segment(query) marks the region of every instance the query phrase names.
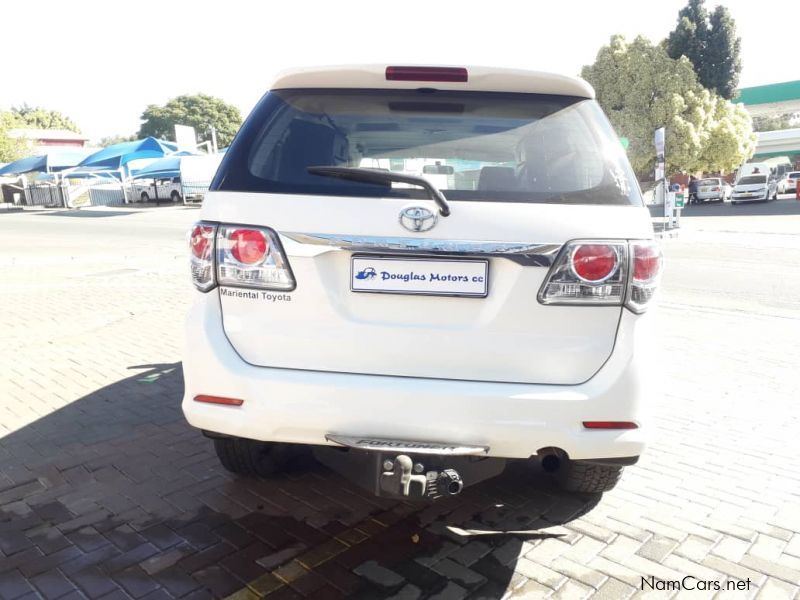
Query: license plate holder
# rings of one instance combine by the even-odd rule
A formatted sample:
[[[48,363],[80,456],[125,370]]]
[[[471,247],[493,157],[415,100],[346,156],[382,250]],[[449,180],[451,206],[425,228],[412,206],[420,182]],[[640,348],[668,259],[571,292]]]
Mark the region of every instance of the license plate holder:
[[[351,292],[484,298],[488,295],[489,263],[487,259],[435,257],[354,255],[351,259],[350,288]]]

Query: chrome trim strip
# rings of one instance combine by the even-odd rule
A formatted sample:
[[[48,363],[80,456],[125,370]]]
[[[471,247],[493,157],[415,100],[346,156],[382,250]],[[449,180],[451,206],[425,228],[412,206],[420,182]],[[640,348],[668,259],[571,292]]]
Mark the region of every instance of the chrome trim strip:
[[[506,242],[471,240],[451,240],[426,238],[392,237],[334,234],[287,232],[280,232],[280,235],[302,244],[325,246],[335,249],[360,252],[435,254],[460,255],[486,257],[503,257],[522,264],[538,266],[551,266],[562,246],[558,244],[534,244],[522,242]]]
[[[326,440],[343,446],[362,450],[386,452],[404,452],[420,454],[448,455],[452,456],[467,455],[484,455],[489,453],[489,446],[483,446],[445,443],[387,439],[367,436],[350,436],[326,434]]]

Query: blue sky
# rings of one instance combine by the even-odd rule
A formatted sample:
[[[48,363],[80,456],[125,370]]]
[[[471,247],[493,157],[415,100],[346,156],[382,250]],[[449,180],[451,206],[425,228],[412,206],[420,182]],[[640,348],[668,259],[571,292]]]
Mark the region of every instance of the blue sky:
[[[41,0],[34,7],[18,2],[3,5],[3,41],[7,61],[0,93],[0,109],[25,102],[62,111],[74,119],[93,140],[105,135],[134,133],[138,128],[140,115],[149,103],[162,103],[181,93],[206,92],[236,104],[245,115],[267,88],[277,72],[295,66],[344,63],[445,64],[475,64],[527,68],[577,74],[614,32],[660,40],[673,28],[684,0],[633,0],[487,1],[319,2],[248,2],[241,0],[206,2],[140,0],[127,3]],[[797,5],[795,0],[728,0],[743,41],[742,86],[800,79],[799,53],[800,29],[796,24]],[[709,10],[718,3],[707,0]]]

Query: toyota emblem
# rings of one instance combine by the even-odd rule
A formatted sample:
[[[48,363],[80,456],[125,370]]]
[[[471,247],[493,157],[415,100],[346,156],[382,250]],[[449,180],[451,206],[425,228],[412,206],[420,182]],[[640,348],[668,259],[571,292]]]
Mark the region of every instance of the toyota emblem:
[[[426,208],[417,206],[404,208],[400,213],[399,220],[401,225],[409,231],[418,232],[428,231],[434,227],[437,221],[437,217],[436,213]]]

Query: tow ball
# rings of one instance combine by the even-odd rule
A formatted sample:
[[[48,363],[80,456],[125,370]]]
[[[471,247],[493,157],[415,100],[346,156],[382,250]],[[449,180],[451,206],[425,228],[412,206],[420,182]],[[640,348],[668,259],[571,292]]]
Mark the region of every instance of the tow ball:
[[[444,496],[451,496],[459,494],[464,486],[462,478],[455,469],[431,470],[426,472],[423,463],[415,463],[409,456],[402,454],[391,460],[387,459],[383,463],[379,483],[381,491],[389,495],[396,495],[405,497],[434,499]]]

